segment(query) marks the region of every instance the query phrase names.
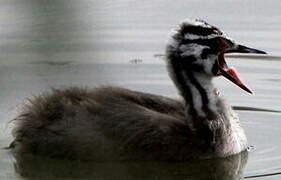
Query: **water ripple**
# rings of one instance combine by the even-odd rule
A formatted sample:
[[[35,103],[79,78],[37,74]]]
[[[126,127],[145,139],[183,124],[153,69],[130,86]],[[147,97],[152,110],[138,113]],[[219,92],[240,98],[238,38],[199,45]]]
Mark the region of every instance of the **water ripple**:
[[[268,109],[262,108],[251,107],[245,106],[233,106],[231,107],[235,110],[242,111],[249,111],[264,112],[270,112],[277,113],[281,113],[281,111],[279,110]]]
[[[262,55],[258,54],[260,55],[254,54],[225,54],[225,57],[230,58],[236,59],[237,58],[242,59],[240,58],[251,60],[265,60],[269,61],[267,60],[274,61],[281,61],[281,56],[275,55],[267,55],[269,54]],[[153,57],[156,58],[163,59],[161,60],[165,59],[165,54],[154,54]]]
[[[281,172],[276,172],[272,173],[267,173],[255,175],[247,176],[244,177],[244,179],[256,178],[263,177],[269,177],[270,175],[270,177],[278,175],[281,175]]]
[[[263,55],[247,54],[227,54],[224,56],[231,58],[240,58],[252,60],[266,60],[277,61],[281,61],[281,56],[269,55]]]

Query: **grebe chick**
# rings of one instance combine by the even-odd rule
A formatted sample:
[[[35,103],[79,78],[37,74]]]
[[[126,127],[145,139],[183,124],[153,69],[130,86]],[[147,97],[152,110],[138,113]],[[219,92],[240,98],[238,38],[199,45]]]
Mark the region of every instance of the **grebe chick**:
[[[78,87],[52,91],[34,98],[24,105],[22,111],[16,119],[16,126],[13,132],[15,138],[11,146],[16,155],[35,154],[49,157],[100,161],[115,160],[165,160],[182,161],[192,159],[202,159],[227,156],[239,153],[247,148],[247,140],[236,116],[229,105],[225,103],[217,93],[212,81],[214,77],[224,76],[244,90],[251,93],[250,89],[241,81],[234,69],[228,67],[224,58],[224,54],[233,52],[244,53],[255,53],[264,54],[265,52],[237,44],[217,28],[201,20],[184,20],[172,33],[166,47],[166,61],[169,74],[183,99],[182,101],[176,100],[161,96],[115,87],[102,87],[94,89],[78,88]]]

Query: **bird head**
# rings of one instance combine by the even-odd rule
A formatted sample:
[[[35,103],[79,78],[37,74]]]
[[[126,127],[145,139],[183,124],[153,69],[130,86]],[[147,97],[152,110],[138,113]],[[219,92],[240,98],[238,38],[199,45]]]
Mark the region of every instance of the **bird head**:
[[[227,53],[244,53],[267,54],[263,51],[244,46],[237,43],[229,37],[222,31],[216,27],[211,25],[206,22],[202,20],[197,19],[195,20],[186,20],[180,23],[180,25],[175,29],[174,29],[168,44],[166,51],[168,58],[178,62],[184,69],[189,71],[203,74],[212,77],[219,76],[223,76],[247,92],[252,93],[252,92],[240,78],[234,68],[228,66],[225,60],[224,55]]]

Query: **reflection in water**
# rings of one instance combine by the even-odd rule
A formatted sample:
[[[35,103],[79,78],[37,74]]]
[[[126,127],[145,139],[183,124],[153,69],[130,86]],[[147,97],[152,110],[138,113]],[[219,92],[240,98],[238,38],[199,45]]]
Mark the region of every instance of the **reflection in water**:
[[[27,179],[59,179],[63,178],[96,179],[146,179],[188,179],[197,180],[201,179],[216,180],[239,180],[242,176],[243,170],[247,161],[248,152],[246,151],[236,155],[226,158],[189,162],[84,162],[49,159],[37,156],[28,155],[18,157],[15,155],[15,171]]]

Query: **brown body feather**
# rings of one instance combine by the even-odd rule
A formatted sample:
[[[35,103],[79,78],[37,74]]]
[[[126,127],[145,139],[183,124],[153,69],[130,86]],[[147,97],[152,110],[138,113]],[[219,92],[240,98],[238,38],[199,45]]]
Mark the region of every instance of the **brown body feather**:
[[[55,90],[51,93],[42,95],[29,100],[24,106],[21,113],[16,119],[17,127],[14,131],[15,140],[13,144],[17,153],[26,153],[39,154],[51,157],[59,157],[73,159],[110,160],[184,160],[192,158],[203,158],[209,156],[211,152],[216,150],[208,146],[211,146],[210,142],[200,139],[200,134],[194,134],[189,127],[185,116],[183,103],[180,101],[160,96],[143,93],[115,87],[104,87],[93,90],[82,88],[70,88],[62,90]]]

